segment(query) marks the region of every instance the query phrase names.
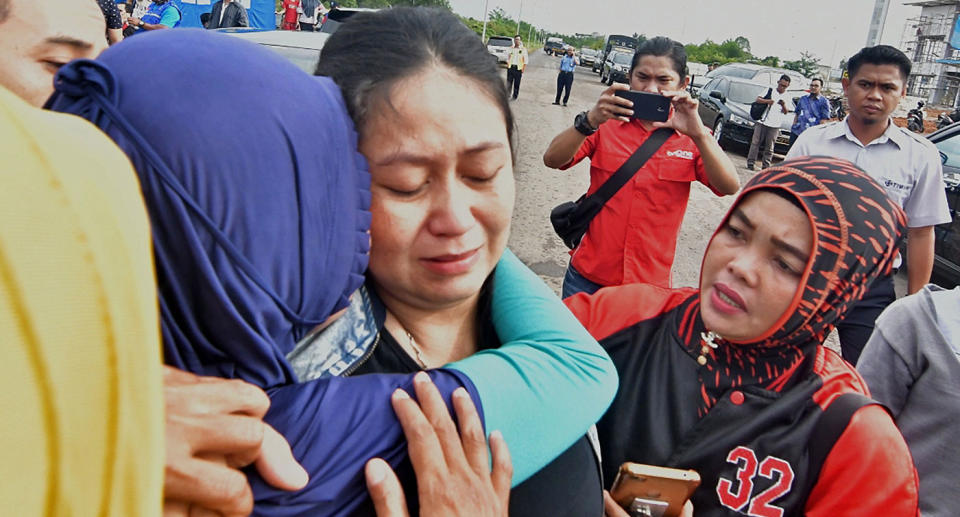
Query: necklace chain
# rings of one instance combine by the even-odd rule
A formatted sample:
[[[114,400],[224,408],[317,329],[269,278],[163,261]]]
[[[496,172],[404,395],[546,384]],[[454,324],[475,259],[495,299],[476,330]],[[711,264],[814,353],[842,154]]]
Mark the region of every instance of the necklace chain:
[[[405,329],[406,336],[408,340],[409,345],[413,350],[415,354],[414,359],[422,369],[428,369],[422,355],[422,351],[409,331]]]

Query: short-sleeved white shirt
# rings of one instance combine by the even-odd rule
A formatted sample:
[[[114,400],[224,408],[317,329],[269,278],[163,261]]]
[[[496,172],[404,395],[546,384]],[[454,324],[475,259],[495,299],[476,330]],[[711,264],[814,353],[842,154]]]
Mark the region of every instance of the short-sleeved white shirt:
[[[887,129],[882,135],[865,146],[855,137],[845,120],[811,127],[802,133],[788,152],[787,158],[802,156],[824,156],[845,159],[857,165],[886,188],[889,197],[899,204],[906,213],[908,226],[912,228],[931,226],[951,221],[951,215],[948,208],[940,158],[936,147],[926,139],[897,126],[891,120]]]
[[[792,122],[794,115],[794,109],[792,101],[790,97],[791,93],[786,92],[780,93],[774,88],[771,91],[771,99],[773,102],[766,111],[760,122],[763,126],[778,128],[782,127],[787,120]],[[778,101],[783,100],[788,112],[784,114]]]

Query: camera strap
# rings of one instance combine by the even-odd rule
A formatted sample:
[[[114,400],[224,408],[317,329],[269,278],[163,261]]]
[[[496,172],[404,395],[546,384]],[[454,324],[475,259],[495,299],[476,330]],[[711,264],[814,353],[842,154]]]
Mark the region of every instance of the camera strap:
[[[585,199],[595,199],[602,205],[612,198],[656,152],[675,131],[669,128],[659,128],[654,131],[641,145],[619,168],[597,191]]]

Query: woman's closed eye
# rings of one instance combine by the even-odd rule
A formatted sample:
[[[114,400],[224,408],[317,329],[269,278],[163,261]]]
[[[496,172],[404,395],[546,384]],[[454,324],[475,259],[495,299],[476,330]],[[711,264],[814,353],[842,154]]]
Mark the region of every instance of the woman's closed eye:
[[[66,64],[66,61],[58,60],[41,60],[42,65],[51,73],[56,73],[60,68]]]
[[[477,184],[483,184],[491,182],[498,177],[504,166],[500,166],[495,168],[473,170],[463,173],[463,177],[468,181]]]
[[[383,185],[383,188],[391,193],[400,197],[412,197],[423,191],[429,182],[425,182],[417,186],[409,186],[405,185],[389,186]]]

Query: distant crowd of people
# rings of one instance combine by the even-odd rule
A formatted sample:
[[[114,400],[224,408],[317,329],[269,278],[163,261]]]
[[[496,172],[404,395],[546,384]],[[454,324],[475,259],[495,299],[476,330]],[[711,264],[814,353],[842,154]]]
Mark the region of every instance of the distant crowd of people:
[[[960,412],[960,290],[930,286],[934,226],[951,220],[935,147],[892,123],[891,115],[904,91],[911,64],[902,51],[883,45],[861,49],[848,60],[846,119],[825,123],[814,87],[796,108],[772,93],[764,99],[775,117],[795,117],[799,134],[785,161],[774,165],[756,150],[765,167],[742,184],[737,169],[697,114],[683,44],[662,36],[645,41],[633,55],[626,84],[613,84],[549,143],[542,156],[546,167],[566,171],[588,158],[590,185],[581,203],[596,203],[572,249],[560,298],[507,248],[516,195],[517,134],[512,109],[528,57],[518,36],[510,53],[507,85],[479,37],[446,9],[396,8],[357,13],[325,42],[314,77],[262,46],[211,31],[175,29],[182,14],[173,0],[134,5],[124,23],[148,34],[123,41],[109,36],[110,2],[0,0],[0,152],[5,158],[0,191],[0,337],[3,343],[0,513],[14,515],[196,516],[229,515],[627,516],[639,499],[608,493],[623,464],[634,463],[696,471],[701,483],[688,500],[672,500],[682,517],[752,515],[950,515],[960,502],[952,474],[960,458],[952,437]],[[695,181],[719,196],[737,195],[706,246],[697,287],[674,288],[670,278],[680,226]],[[661,95],[670,106],[665,122],[638,119],[625,90]],[[283,29],[313,28],[322,3],[284,0]],[[236,0],[213,3],[207,29],[247,20]],[[905,236],[909,296],[896,301],[891,286]],[[561,60],[556,105],[569,94],[570,53]],[[841,329],[842,356],[822,346],[835,327]],[[186,58],[197,51],[218,59]]]
[[[96,0],[106,23],[106,38],[111,45],[140,32],[179,27],[183,20],[183,14],[176,0]],[[322,24],[329,10],[320,0],[284,0],[278,13],[280,20],[278,28],[282,30],[295,30],[313,32]],[[217,0],[212,3],[210,11],[200,16],[200,24],[206,29],[249,27],[249,20],[247,10],[239,0]],[[336,7],[336,2],[331,2],[331,8]]]

